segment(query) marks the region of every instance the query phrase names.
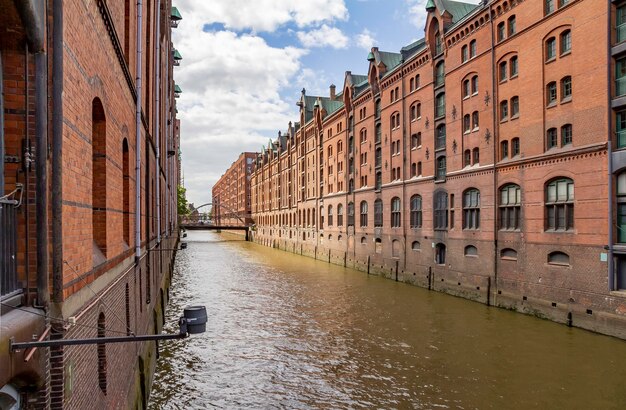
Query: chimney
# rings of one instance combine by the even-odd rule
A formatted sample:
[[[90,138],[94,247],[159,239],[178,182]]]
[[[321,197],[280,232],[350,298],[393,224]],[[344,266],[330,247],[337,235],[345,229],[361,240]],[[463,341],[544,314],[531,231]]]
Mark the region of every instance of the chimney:
[[[333,84],[331,84],[329,88],[330,88],[330,99],[331,101],[335,101],[336,97],[336,86]]]

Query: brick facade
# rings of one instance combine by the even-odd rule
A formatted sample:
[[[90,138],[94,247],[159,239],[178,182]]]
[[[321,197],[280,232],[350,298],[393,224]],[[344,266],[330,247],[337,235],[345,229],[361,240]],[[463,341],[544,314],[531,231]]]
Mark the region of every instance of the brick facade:
[[[248,152],[243,152],[238,158],[220,178],[215,184],[212,189],[212,198],[213,220],[215,224],[232,226],[243,225],[247,226],[252,223],[251,210],[251,203],[250,180],[254,164],[256,160],[256,153]]]
[[[17,289],[9,294],[2,290],[2,343],[28,341],[32,336],[68,339],[158,333],[162,327],[173,260],[178,240],[176,196],[179,179],[179,122],[176,118],[171,32],[171,1],[142,1],[141,52],[142,89],[139,137],[136,132],[137,80],[137,2],[124,0],[57,2],[0,0],[0,51],[2,58],[3,109],[4,127],[2,136],[8,161],[3,168],[4,183],[0,196],[14,192],[7,200],[22,198],[21,203],[6,202],[16,208]],[[39,348],[28,362],[22,365],[25,352],[10,352],[5,348],[0,355],[0,386],[10,384],[18,388],[25,408],[146,408],[155,362],[155,342]],[[38,217],[36,182],[42,178],[46,181],[44,196],[48,199],[48,246],[41,247],[36,235]],[[136,255],[136,185],[140,184],[141,213],[139,247],[141,253]],[[45,174],[37,175],[35,150],[42,136],[46,145],[42,147]],[[43,55],[42,86],[37,85],[35,60]],[[43,95],[47,115],[37,110],[38,95]],[[140,150],[140,180],[136,180],[136,150]],[[61,31],[62,48],[54,48],[55,39]],[[48,34],[48,41],[37,41],[37,32]],[[9,274],[3,257],[3,286]],[[48,291],[43,291],[38,284],[47,277]],[[37,261],[37,253],[44,255],[45,265]],[[58,62],[62,61],[62,75],[58,77]],[[38,270],[40,266],[48,266],[48,272]]]
[[[254,241],[460,296],[626,338],[626,272],[620,231],[626,227],[620,204],[618,176],[626,164],[626,140],[620,141],[620,108],[624,103],[619,81],[621,44],[618,5],[581,0],[543,2],[494,0],[475,5],[435,0],[427,12],[424,38],[402,48],[399,53],[370,50],[368,74],[356,75],[347,71],[341,93],[331,86],[329,97],[308,96],[303,88],[298,121],[259,154],[251,180],[252,212],[257,228]]]

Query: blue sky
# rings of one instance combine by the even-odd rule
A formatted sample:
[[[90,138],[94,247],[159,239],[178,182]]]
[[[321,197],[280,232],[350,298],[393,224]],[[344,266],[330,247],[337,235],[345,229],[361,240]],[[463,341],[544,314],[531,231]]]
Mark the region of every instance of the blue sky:
[[[367,74],[367,53],[372,46],[378,46],[381,50],[398,52],[400,48],[424,36],[425,0],[326,0],[306,1],[280,0],[177,0],[175,4],[184,18],[173,33],[174,45],[184,57],[180,67],[175,68],[175,79],[184,91],[177,103],[181,122],[181,146],[188,201],[198,204],[209,202],[213,185],[242,151],[257,151],[297,116],[296,102],[303,87],[307,89],[307,94],[328,96],[328,86],[333,83],[341,90],[346,70],[356,74]],[[465,0],[474,3],[478,0]]]

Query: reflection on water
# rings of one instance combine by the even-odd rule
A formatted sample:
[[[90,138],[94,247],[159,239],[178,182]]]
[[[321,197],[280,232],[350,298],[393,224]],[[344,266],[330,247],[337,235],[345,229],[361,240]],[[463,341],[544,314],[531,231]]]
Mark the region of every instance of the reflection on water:
[[[185,305],[206,304],[209,320],[205,334],[161,344],[161,352],[151,396],[150,409],[252,408],[256,409],[359,408],[552,409],[557,408],[626,409],[626,342],[494,308],[284,252],[241,241],[211,232],[193,231],[188,233],[188,249],[178,252],[168,311],[168,331],[177,332],[177,318]]]

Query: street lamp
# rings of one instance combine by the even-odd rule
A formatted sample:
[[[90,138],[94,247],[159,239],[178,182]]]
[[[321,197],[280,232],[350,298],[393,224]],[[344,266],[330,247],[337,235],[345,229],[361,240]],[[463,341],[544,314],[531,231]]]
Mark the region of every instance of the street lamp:
[[[12,337],[9,342],[10,351],[17,351],[23,349],[42,347],[47,347],[73,345],[100,344],[112,343],[135,342],[165,340],[180,339],[188,337],[189,335],[202,333],[206,331],[207,314],[205,306],[191,306],[185,308],[182,316],[179,320],[180,329],[178,334],[141,335],[137,336],[107,337],[80,339],[64,339],[28,342],[14,342]]]

